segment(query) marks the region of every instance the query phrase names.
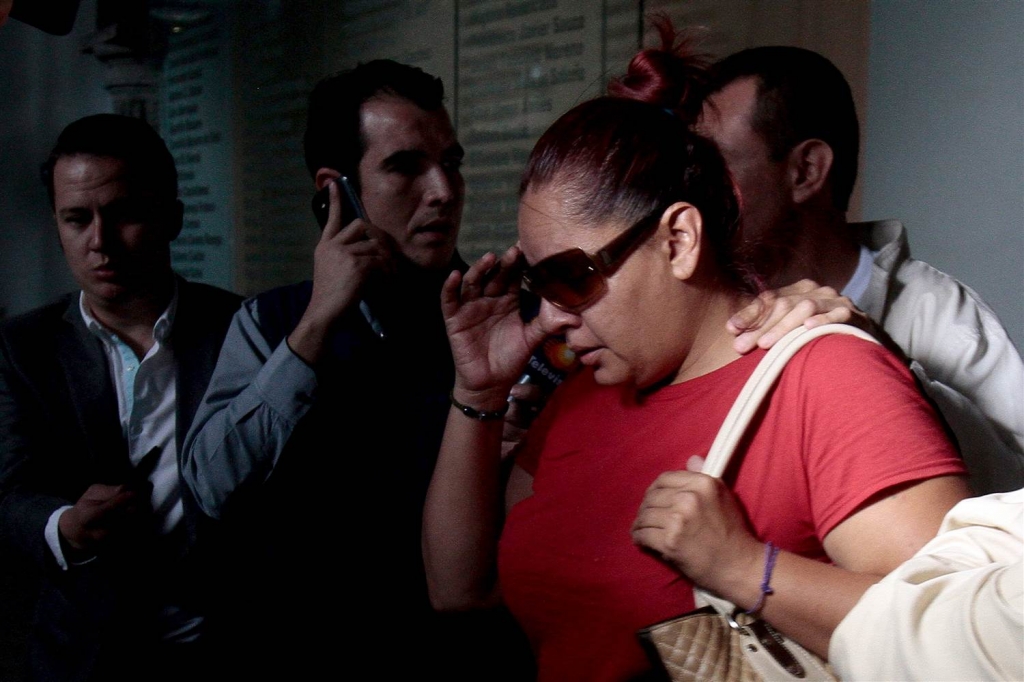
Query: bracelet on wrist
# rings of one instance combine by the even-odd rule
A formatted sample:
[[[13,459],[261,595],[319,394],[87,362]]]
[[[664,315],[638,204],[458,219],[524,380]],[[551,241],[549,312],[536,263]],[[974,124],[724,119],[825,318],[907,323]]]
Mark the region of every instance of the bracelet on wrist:
[[[774,590],[770,587],[770,582],[780,549],[770,541],[765,544],[765,560],[763,576],[760,586],[761,594],[757,602],[753,608],[745,611],[746,614],[751,615],[758,613],[763,607],[765,603],[766,597],[774,593]]]
[[[481,411],[460,402],[454,397],[454,388],[449,395],[450,400],[453,406],[469,418],[481,421],[493,421],[503,419],[509,408],[509,403],[506,401],[500,409],[491,411]]]

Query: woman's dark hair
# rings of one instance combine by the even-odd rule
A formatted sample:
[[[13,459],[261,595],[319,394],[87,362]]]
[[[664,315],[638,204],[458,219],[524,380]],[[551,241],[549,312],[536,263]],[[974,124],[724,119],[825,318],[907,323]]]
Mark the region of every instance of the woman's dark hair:
[[[612,218],[628,225],[679,200],[691,203],[700,211],[711,252],[730,284],[750,293],[761,289],[758,279],[734,257],[739,215],[732,179],[714,143],[695,133],[692,128],[700,110],[707,61],[690,53],[687,43],[679,40],[667,19],[654,22],[663,43],[661,49],[645,49],[634,57],[625,76],[609,84],[609,95],[584,102],[558,119],[542,136],[531,153],[520,187],[520,195],[556,180],[564,184],[571,214],[580,221],[604,222]]]

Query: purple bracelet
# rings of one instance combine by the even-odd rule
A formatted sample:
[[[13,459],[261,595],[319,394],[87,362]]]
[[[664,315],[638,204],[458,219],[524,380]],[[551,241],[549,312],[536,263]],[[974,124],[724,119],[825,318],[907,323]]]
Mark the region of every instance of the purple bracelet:
[[[770,586],[770,581],[780,549],[770,541],[765,544],[765,563],[763,577],[760,586],[761,594],[759,599],[753,608],[745,611],[746,614],[751,615],[758,613],[763,607],[767,596],[773,594],[774,590]]]

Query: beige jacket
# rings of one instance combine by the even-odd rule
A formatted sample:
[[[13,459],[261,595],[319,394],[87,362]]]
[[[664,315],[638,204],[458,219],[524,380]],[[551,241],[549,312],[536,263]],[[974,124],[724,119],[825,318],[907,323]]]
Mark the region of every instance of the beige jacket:
[[[855,303],[885,329],[895,343],[914,361],[912,368],[954,432],[971,475],[971,485],[978,494],[1013,490],[1024,487],[1024,363],[995,314],[972,289],[925,263],[911,258],[905,230],[897,220],[856,224],[863,244],[877,253],[867,290]]]
[[[938,536],[900,567],[869,590],[836,629],[830,642],[829,659],[844,680],[1024,680],[1024,490],[964,500],[953,508],[945,518]]]

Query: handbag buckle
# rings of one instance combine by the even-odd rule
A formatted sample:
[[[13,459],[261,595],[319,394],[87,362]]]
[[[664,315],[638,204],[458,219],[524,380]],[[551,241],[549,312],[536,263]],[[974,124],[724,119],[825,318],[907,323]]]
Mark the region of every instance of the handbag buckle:
[[[737,608],[731,613],[727,613],[725,616],[729,626],[744,635],[753,636],[780,666],[795,677],[803,679],[806,675],[806,671],[785,645],[782,635],[776,631],[765,621],[748,615],[741,609]],[[750,620],[745,624],[741,624],[738,619],[744,616],[748,617],[743,620]]]
[[[737,621],[736,616],[744,612],[738,608],[731,613],[726,613],[725,617],[728,624],[731,628],[743,634],[751,634],[746,628]]]

